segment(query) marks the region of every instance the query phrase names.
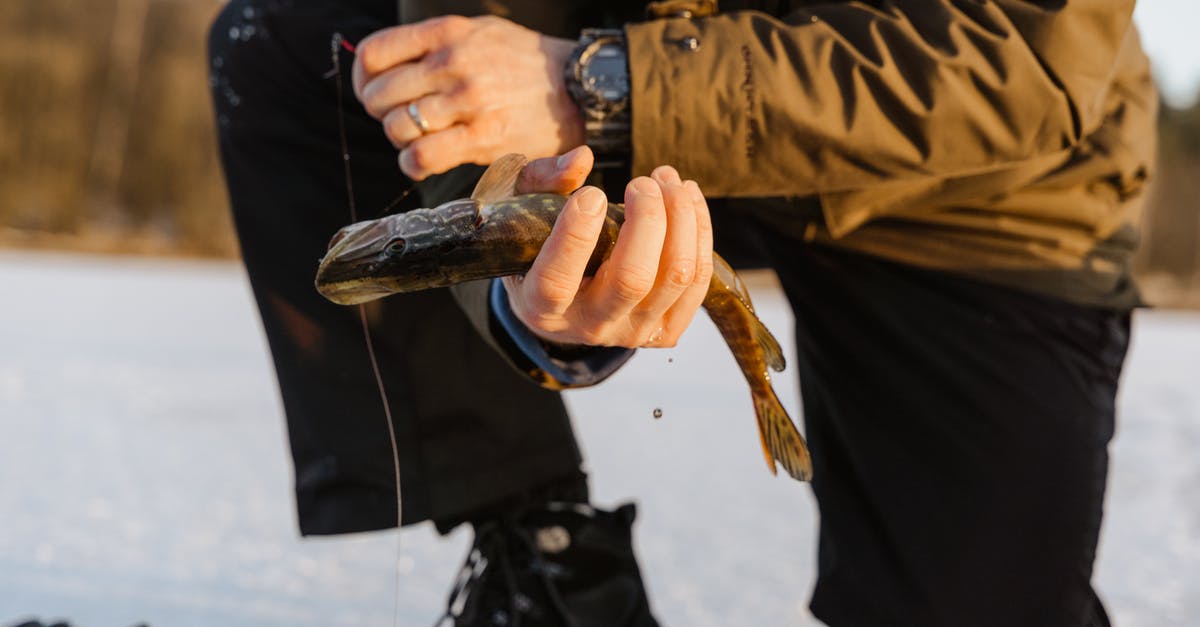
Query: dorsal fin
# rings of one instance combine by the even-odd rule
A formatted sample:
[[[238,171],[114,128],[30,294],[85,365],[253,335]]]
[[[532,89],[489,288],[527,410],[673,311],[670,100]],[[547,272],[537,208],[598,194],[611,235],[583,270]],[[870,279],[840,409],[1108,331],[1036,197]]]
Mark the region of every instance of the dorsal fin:
[[[528,163],[526,156],[516,153],[510,153],[499,158],[489,166],[480,179],[471,195],[472,199],[478,201],[480,205],[485,205],[514,196],[517,182],[522,171]]]

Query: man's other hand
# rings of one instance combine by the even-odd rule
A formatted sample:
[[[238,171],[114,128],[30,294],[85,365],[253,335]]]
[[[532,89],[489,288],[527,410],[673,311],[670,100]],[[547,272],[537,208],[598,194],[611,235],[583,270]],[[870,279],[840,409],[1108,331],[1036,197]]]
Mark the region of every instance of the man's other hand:
[[[563,68],[576,44],[570,40],[548,37],[501,18],[447,16],[380,30],[360,42],[352,72],[355,93],[369,114],[383,123],[385,133],[399,152],[400,169],[416,181],[466,163],[488,164],[506,153],[522,153],[532,158],[552,156],[583,144],[584,133],[581,113],[564,86]],[[410,111],[410,104],[428,127],[423,131]]]
[[[603,191],[587,186],[572,194],[532,267],[523,278],[508,277],[503,280],[513,312],[536,336],[557,344],[634,347],[673,347],[690,323],[706,295],[712,272],[712,229],[707,204],[694,181],[682,181],[674,168],[662,165],[648,177],[638,177],[629,184],[625,193],[625,221],[611,255],[591,278],[583,276],[603,226],[607,205]],[[592,153],[586,148],[579,148],[558,159],[540,159],[528,165],[517,190],[522,193],[540,191],[561,192],[581,185],[592,165]]]

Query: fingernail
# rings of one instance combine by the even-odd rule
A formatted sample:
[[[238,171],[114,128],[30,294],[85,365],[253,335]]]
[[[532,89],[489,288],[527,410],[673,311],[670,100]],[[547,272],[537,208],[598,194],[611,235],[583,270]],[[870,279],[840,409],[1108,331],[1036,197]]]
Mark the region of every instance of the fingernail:
[[[704,200],[703,195],[697,183],[692,180],[687,180],[682,184],[692,197],[694,201],[702,202]]]
[[[406,175],[414,180],[420,180],[424,178],[417,170],[415,159],[410,150],[406,149],[401,151],[399,158],[400,170]]]
[[[561,172],[566,169],[571,160],[570,157],[573,151],[569,151],[569,152],[559,156],[556,161],[556,169]]]
[[[655,178],[663,183],[674,184],[681,184],[681,180],[677,171],[673,168],[669,166],[663,166],[655,170]]]
[[[606,197],[602,191],[593,187],[586,187],[580,191],[577,197],[577,205],[581,213],[585,215],[593,216],[598,214],[606,208],[607,202]]]
[[[631,182],[630,186],[639,194],[652,197],[661,197],[661,190],[658,184],[652,179],[645,177],[638,177]]]

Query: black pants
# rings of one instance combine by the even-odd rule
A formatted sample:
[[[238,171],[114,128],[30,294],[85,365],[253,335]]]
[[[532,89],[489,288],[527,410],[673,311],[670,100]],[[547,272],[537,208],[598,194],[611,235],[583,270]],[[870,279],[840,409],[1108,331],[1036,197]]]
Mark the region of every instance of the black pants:
[[[809,247],[756,224],[751,207],[716,202],[717,247],[749,244],[777,270],[796,315],[805,426],[812,449],[821,521],[818,580],[812,603],[814,613],[831,625],[1028,626],[1106,625],[1107,619],[1089,583],[1100,524],[1117,383],[1128,340],[1128,314],[1092,309],[856,255]],[[393,1],[336,2],[233,1],[212,30],[213,95],[220,128],[221,151],[243,253],[276,364],[295,462],[300,527],[304,533],[339,533],[394,525],[392,462],[385,423],[355,311],[326,303],[312,288],[313,272],[331,234],[349,220],[338,138],[335,82],[321,77],[331,67],[329,41],[335,30],[353,41],[396,20]],[[391,297],[372,309],[373,334],[398,426],[406,524],[428,519],[449,523],[501,501],[580,476],[578,451],[560,398],[524,381],[492,353],[443,290]],[[396,168],[395,152],[346,90],[344,95],[357,201],[363,218],[384,206],[408,185]],[[432,199],[413,196],[407,206]]]

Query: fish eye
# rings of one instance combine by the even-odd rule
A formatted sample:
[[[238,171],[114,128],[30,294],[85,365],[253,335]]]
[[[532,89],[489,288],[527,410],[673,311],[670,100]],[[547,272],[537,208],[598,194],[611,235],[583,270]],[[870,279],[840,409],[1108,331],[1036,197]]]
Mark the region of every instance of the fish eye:
[[[386,254],[396,256],[403,255],[406,249],[406,241],[402,238],[396,238],[389,242],[386,248]]]

